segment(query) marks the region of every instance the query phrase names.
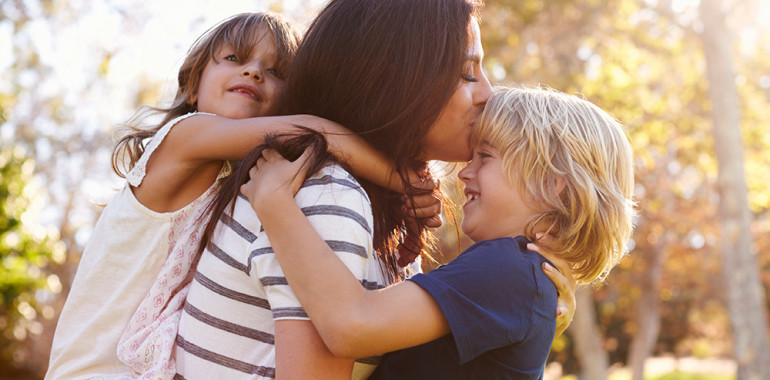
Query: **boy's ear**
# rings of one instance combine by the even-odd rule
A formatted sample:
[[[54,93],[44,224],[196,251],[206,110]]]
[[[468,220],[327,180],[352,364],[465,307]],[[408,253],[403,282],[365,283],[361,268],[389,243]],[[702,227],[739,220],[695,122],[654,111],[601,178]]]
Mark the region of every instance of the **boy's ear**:
[[[555,187],[556,193],[557,195],[561,195],[563,191],[566,186],[566,180],[561,176],[556,176],[555,181]]]

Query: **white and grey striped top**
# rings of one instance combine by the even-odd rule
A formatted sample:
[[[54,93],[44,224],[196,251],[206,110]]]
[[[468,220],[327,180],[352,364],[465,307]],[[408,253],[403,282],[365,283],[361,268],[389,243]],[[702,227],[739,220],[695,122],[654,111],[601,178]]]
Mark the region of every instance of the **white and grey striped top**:
[[[236,201],[233,215],[226,214],[221,217],[211,242],[203,253],[182,314],[176,344],[177,379],[267,379],[275,377],[274,319],[309,319],[289,287],[259,220],[245,197],[241,196]],[[336,164],[325,168],[307,180],[295,198],[299,206],[319,233],[367,289],[382,288],[387,284],[379,261],[374,254],[372,243],[373,222],[370,202],[365,192],[350,174]]]

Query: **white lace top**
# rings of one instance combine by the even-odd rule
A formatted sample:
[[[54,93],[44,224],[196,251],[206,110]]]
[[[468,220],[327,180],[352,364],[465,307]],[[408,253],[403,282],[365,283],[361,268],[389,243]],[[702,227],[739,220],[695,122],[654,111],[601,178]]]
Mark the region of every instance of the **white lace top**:
[[[180,121],[195,114],[188,114],[172,120],[158,131],[135,166],[127,176],[128,183],[105,207],[95,227],[83,254],[71,289],[58,323],[53,342],[47,379],[135,378],[139,375],[136,370],[120,360],[117,353],[119,342],[129,328],[140,329],[156,321],[165,305],[174,306],[171,300],[177,285],[186,278],[203,224],[199,222],[205,207],[213,199],[216,183],[194,201],[177,211],[162,213],[151,210],[137,201],[130,186],[138,186],[144,178],[148,159],[163,140],[170,129]],[[165,378],[160,370],[156,378]]]

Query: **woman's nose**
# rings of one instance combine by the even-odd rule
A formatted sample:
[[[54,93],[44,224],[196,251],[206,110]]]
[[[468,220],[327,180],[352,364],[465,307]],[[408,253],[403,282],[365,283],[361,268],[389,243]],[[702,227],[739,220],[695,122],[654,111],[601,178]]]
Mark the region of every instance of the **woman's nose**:
[[[483,105],[487,102],[493,90],[491,84],[483,71],[482,72],[478,82],[475,82],[478,86],[476,95],[474,100],[477,101],[474,103]]]

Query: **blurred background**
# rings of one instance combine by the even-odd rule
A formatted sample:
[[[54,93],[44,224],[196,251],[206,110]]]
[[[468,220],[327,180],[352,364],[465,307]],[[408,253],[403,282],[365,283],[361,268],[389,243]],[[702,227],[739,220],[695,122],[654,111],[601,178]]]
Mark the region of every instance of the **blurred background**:
[[[636,194],[640,211],[629,254],[602,286],[578,289],[578,310],[570,329],[554,343],[547,370],[547,379],[770,379],[770,354],[767,331],[767,290],[770,278],[770,125],[770,0],[487,0],[482,15],[482,39],[486,54],[485,68],[492,84],[541,83],[572,94],[580,94],[611,113],[627,127],[636,156]],[[41,379],[46,369],[53,331],[83,250],[101,208],[123,183],[111,171],[112,129],[129,118],[139,106],[165,104],[173,97],[175,73],[193,39],[217,22],[237,12],[264,10],[278,11],[305,26],[324,2],[319,0],[175,1],[1,0],[0,5],[0,290],[0,379]],[[439,232],[444,261],[450,259],[469,244],[449,217]],[[452,172],[442,181],[457,195]]]

